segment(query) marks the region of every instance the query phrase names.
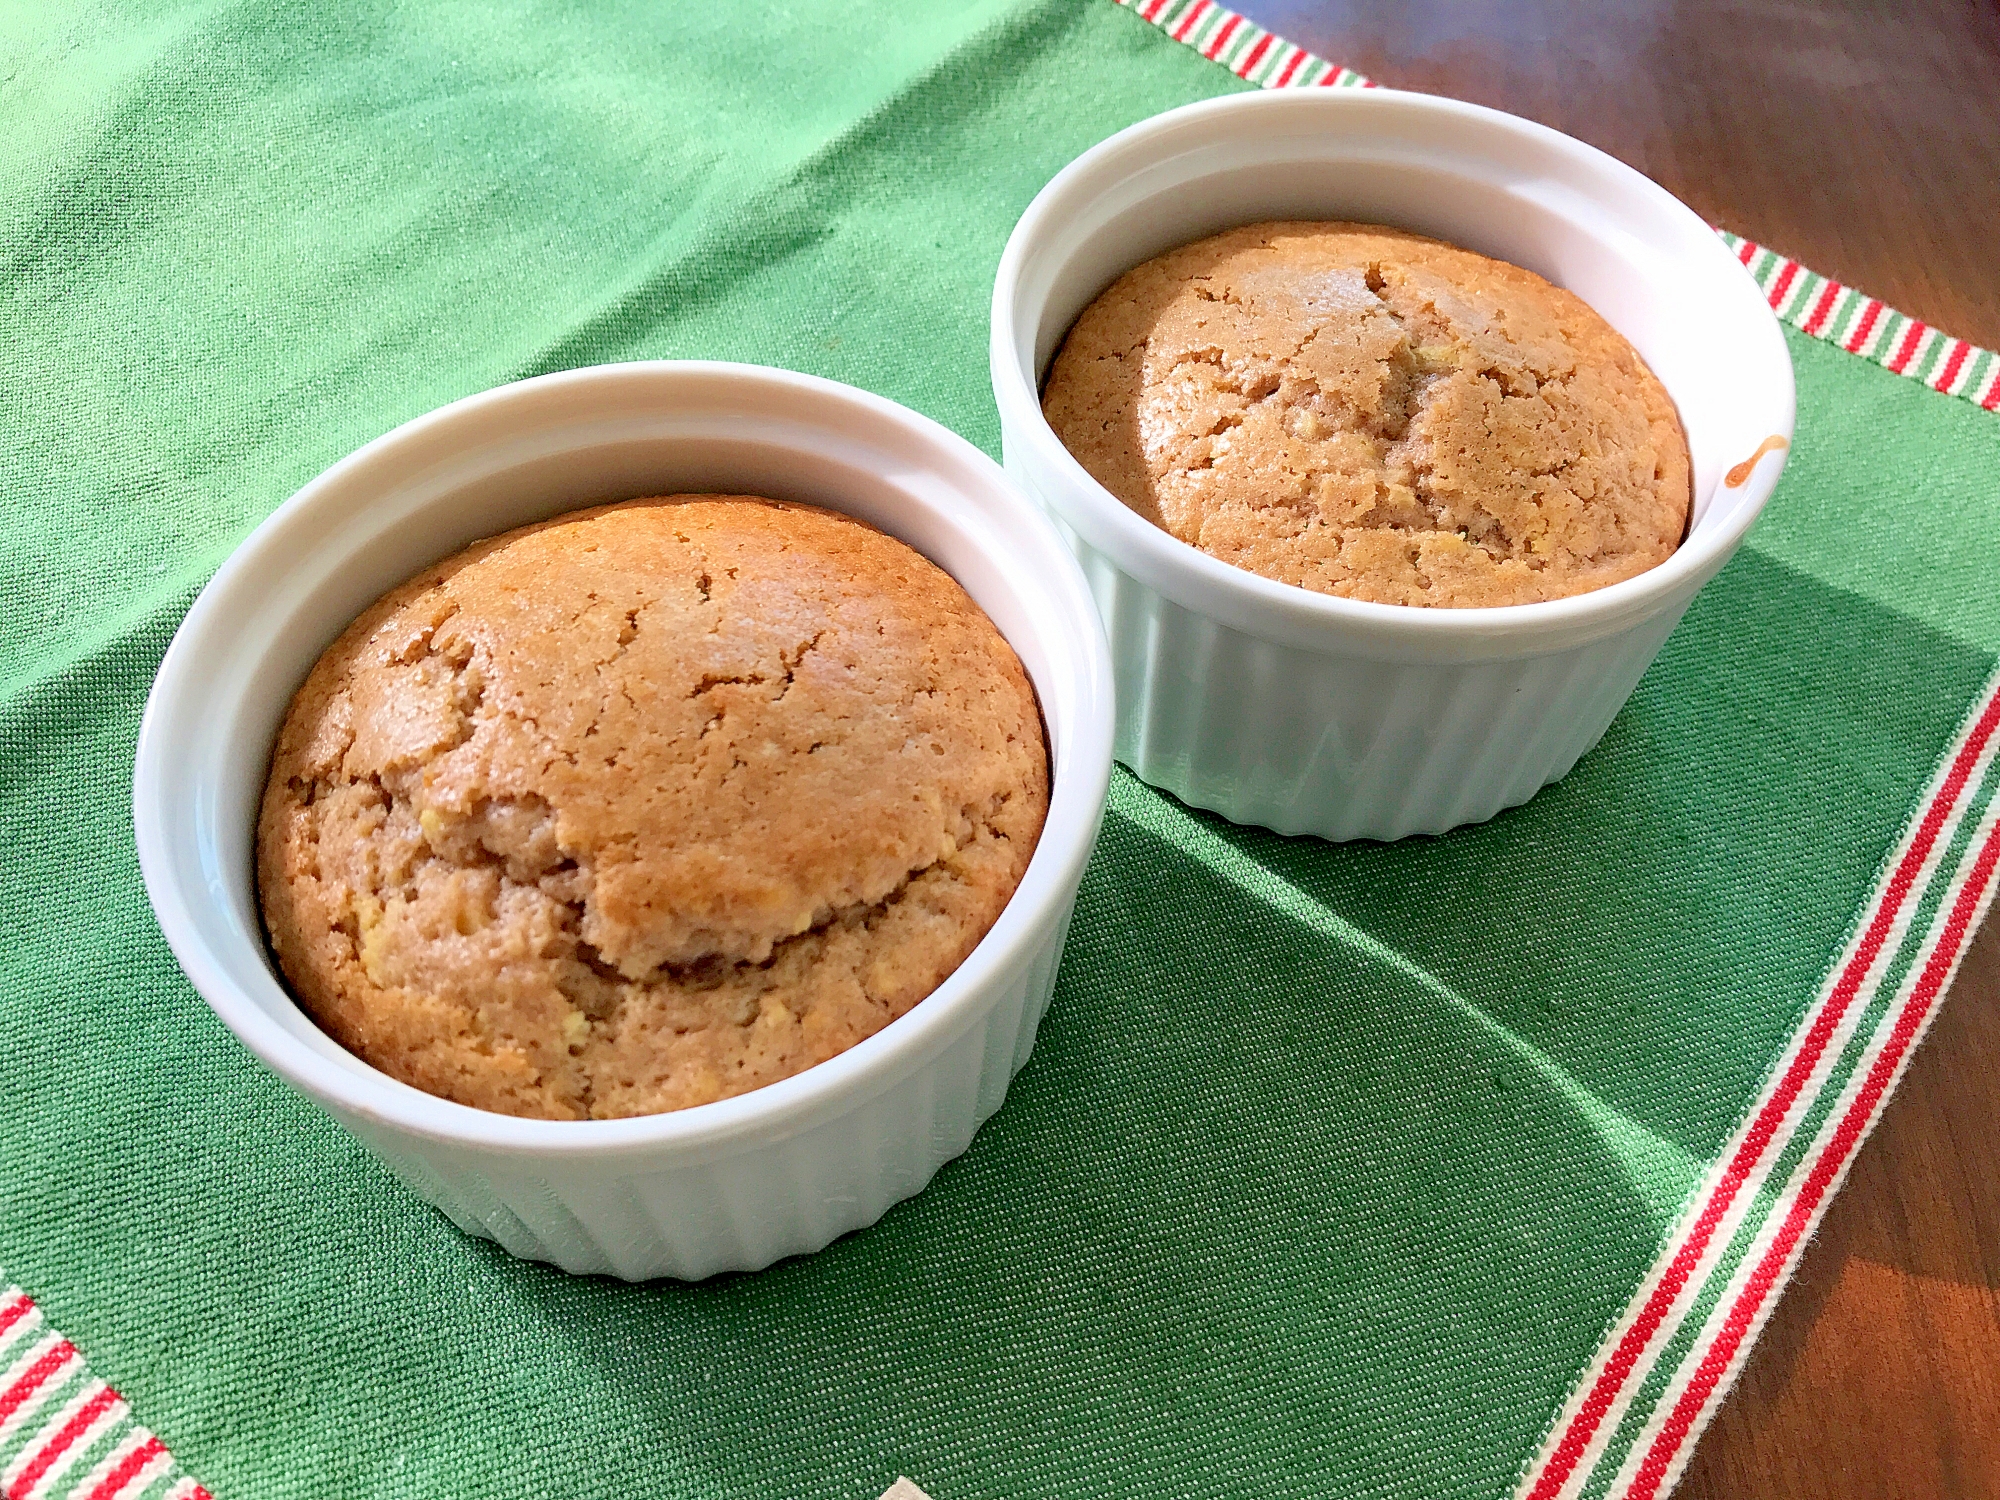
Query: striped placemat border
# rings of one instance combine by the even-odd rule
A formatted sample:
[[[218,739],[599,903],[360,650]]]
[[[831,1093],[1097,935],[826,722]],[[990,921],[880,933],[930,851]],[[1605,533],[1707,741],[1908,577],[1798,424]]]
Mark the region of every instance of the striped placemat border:
[[[1519,1500],[1657,1500],[1678,1479],[1701,1432],[1728,1391],[1861,1144],[1873,1128],[1994,898],[2000,864],[2000,778],[1992,774],[2000,742],[2000,673],[1995,673],[1969,711],[1854,921],[1851,934],[1762,1089],[1661,1246],[1653,1265],[1579,1377],[1519,1482]]]
[[[1374,87],[1373,83],[1356,72],[1336,65],[1255,25],[1244,17],[1208,0],[1113,0],[1212,61],[1220,63],[1241,78],[1264,87]]]
[[[0,1294],[0,1495],[6,1500],[211,1500],[206,1489],[182,1473],[163,1441],[137,1421],[125,1399],[91,1372],[83,1355],[71,1341],[48,1325],[40,1308],[22,1289],[9,1283]]]
[[[1940,393],[1961,397],[1989,411],[2000,410],[2000,354],[1946,334],[1848,286],[1818,274],[1775,251],[1725,230],[1718,231],[1757,281],[1780,319],[1798,330],[1905,377],[1922,382]]]

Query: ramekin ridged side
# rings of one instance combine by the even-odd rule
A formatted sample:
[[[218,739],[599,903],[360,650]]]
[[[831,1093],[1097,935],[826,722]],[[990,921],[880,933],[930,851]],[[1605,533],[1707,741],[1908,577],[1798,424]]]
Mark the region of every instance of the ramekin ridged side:
[[[1259,638],[1183,607],[1135,581],[1099,551],[1078,540],[1075,549],[1108,627],[1119,696],[1114,755],[1144,780],[1233,821],[1340,840],[1364,837],[1387,840],[1484,821],[1564,776],[1605,731],[1680,617],[1684,604],[1605,641],[1503,664],[1414,663],[1308,651]]]
[[[1064,935],[1062,928],[1043,933],[1021,967],[1008,974],[989,1007],[933,1055],[871,1097],[857,1098],[839,1119],[776,1142],[753,1142],[723,1156],[648,1164],[525,1157],[496,1162],[488,1153],[435,1142],[413,1145],[404,1132],[383,1129],[366,1116],[338,1109],[332,1112],[410,1188],[467,1233],[493,1240],[517,1257],[550,1262],[572,1273],[599,1273],[634,1280],[664,1275],[693,1281],[722,1271],[756,1269],[784,1255],[814,1252],[845,1233],[872,1225],[889,1207],[920,1192],[941,1165],[967,1150],[978,1128],[999,1109],[1014,1074],[1025,1064],[1053,991]]]
[[[1641,175],[1594,148],[1515,116],[1429,96],[1370,91],[1273,91],[1205,101],[1143,121],[1086,152],[1046,186],[1016,225],[1000,264],[993,299],[991,361],[1007,471],[1054,516],[1083,566],[1108,631],[1117,683],[1116,755],[1146,781],[1235,821],[1337,839],[1435,833],[1490,817],[1565,775],[1602,735],[1703,584],[1726,563],[1775,487],[1794,425],[1791,361],[1773,313],[1734,257],[1699,217]],[[1378,220],[1426,232],[1528,267],[1583,296],[1641,351],[1679,406],[1695,467],[1690,535],[1665,564],[1605,590],[1545,603],[1478,609],[1414,609],[1319,595],[1228,566],[1140,519],[1087,474],[1042,419],[1039,385],[1073,318],[1118,274],[1164,251],[1232,226],[1270,219]]]
[[[161,928],[193,985],[251,1051],[370,1146],[397,1175],[459,1226],[525,1257],[626,1278],[698,1278],[814,1251],[920,1190],[999,1107],[1049,1002],[1079,882],[1101,823],[1111,758],[1112,680],[1098,615],[1071,552],[985,455],[934,422],[882,398],[836,383],[761,367],[689,361],[594,367],[503,386],[414,420],[341,461],[290,499],[241,545],[198,598],[163,661],[142,723],[134,776],[134,826],[142,873]],[[391,586],[475,539],[584,505],[636,495],[721,490],[764,494],[844,509],[903,539],[954,574],[1013,644],[1036,688],[1051,746],[1052,796],[1043,834],[1015,895],[973,953],[932,995],[876,1035],[801,1074],[743,1095],[671,1114],[598,1121],[525,1120],[461,1106],[414,1090],[358,1060],[322,1034],[283,990],[264,945],[254,889],[252,835],[271,742],[292,694],[319,653],[356,613]]]

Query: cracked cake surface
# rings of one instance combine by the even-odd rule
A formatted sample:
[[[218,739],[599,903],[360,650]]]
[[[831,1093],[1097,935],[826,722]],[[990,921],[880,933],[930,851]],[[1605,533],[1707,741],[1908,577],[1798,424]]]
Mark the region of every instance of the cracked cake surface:
[[[1015,653],[953,578],[901,542],[832,511],[741,496],[670,496],[592,508],[478,543],[402,585],[371,606],[322,656],[295,697],[276,743],[258,829],[258,887],[271,946],[297,997],[334,1039],[395,1078],[464,1104],[521,1116],[587,1118],[657,1113],[744,1093],[840,1053],[904,1013],[951,975],[997,918],[1024,873],[1048,807],[1048,761],[1035,694]]]
[[[1053,430],[1089,473],[1138,515],[1217,558],[1281,582],[1356,599],[1419,606],[1494,606],[1554,599],[1618,583],[1665,561],[1684,537],[1691,501],[1689,452],[1673,402],[1633,347],[1580,298],[1521,268],[1407,231],[1356,222],[1276,222],[1248,226],[1182,247],[1129,271],[1083,310],[1052,363],[1042,403]]]

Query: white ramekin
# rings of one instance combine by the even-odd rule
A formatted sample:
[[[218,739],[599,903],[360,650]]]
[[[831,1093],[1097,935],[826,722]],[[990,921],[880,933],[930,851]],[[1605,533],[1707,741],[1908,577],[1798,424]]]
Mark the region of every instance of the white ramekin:
[[[1001,260],[992,307],[991,364],[1008,471],[1057,518],[1082,563],[1109,631],[1117,688],[1116,755],[1145,780],[1231,819],[1285,832],[1388,839],[1484,820],[1561,778],[1601,736],[1700,587],[1724,565],[1774,488],[1785,454],[1764,457],[1732,486],[1724,478],[1770,438],[1791,439],[1794,411],[1792,364],[1776,321],[1754,283],[1701,218],[1633,169],[1565,135],[1504,113],[1434,97],[1381,90],[1241,94],[1177,109],[1131,127],[1085,153],[1050,182],[1021,217]],[[1484,609],[1426,609],[1343,600],[1275,582],[1210,557],[1139,518],[1094,481],[1060,443],[1040,413],[1038,383],[1074,317],[1120,273],[1168,249],[1246,222],[1316,217],[1387,221],[1526,266],[1583,297],[1638,348],[1680,406],[1696,477],[1691,535],[1668,562],[1600,592],[1547,603]]]
[[[1100,825],[1110,766],[1112,694],[1107,653],[1089,593],[1064,544],[986,456],[936,423],[878,396],[808,376],[733,364],[661,361],[583,369],[504,386],[411,421],[335,465],[283,505],[236,550],[196,601],[163,660],[141,725],[134,780],[136,847],[157,920],[193,985],[253,1053],[366,1142],[407,1183],[465,1230],[572,1271],[696,1278],[815,1250],[920,1190],[944,1161],[965,1150],[1027,1057],[1050,994],[1081,874]],[[253,887],[252,834],[271,743],[290,698],[315,658],[354,615],[388,588],[473,540],[578,506],[637,495],[717,490],[751,492],[836,507],[900,537],[953,573],[1017,649],[1037,689],[1052,748],[1053,788],[1045,829],[1022,883],[995,926],[945,985],[883,1031],[805,1073],[738,1097],[665,1115],[581,1123],[518,1119],[432,1098],[364,1064],[323,1035],[280,987],[263,943]]]

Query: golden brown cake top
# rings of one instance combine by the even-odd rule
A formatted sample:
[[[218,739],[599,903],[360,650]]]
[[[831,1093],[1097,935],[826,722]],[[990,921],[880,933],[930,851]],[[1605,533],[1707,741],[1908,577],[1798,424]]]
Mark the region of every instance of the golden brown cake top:
[[[1052,364],[1042,404],[1055,433],[1094,477],[1137,514],[1217,558],[1280,581],[1335,595],[1387,603],[1464,606],[1524,603],[1576,594],[1629,578],[1665,560],[1683,538],[1691,502],[1689,456],[1676,411],[1664,388],[1628,343],[1578,297],[1521,268],[1425,237],[1375,224],[1293,222],[1250,225],[1180,248],[1127,272],[1083,311]]]
[[[363,614],[312,669],[280,733],[260,825],[260,890],[275,951],[303,1002],[338,1039],[393,1075],[444,1096],[517,1115],[644,1114],[739,1093],[833,1055],[902,1013],[951,973],[998,915],[1026,867],[1047,806],[1047,757],[1032,688],[1011,648],[953,579],[907,546],[843,515],[748,497],[667,497],[598,508],[480,543],[395,590]]]

